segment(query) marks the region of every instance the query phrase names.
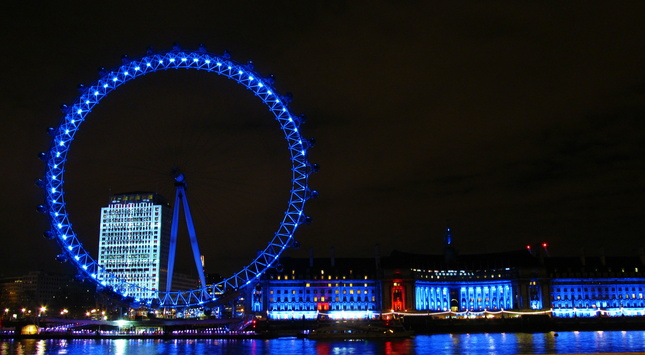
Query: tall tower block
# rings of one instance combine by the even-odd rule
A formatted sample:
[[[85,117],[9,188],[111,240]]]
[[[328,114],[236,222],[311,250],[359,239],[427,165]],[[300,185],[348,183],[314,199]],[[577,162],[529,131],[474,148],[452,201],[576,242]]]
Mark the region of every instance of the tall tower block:
[[[122,280],[141,287],[131,287],[126,294],[136,299],[148,299],[156,296],[156,292],[166,283],[171,217],[171,208],[164,198],[152,192],[136,192],[111,196],[109,206],[101,208],[99,251],[98,264],[103,268],[102,272],[111,274]],[[116,286],[110,283],[105,286]]]

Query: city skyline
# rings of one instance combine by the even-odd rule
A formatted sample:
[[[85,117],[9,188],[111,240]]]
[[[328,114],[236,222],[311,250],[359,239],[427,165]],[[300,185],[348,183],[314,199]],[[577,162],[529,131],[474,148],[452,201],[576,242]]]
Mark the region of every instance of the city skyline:
[[[5,24],[8,46],[20,59],[4,55],[2,96],[9,132],[0,150],[9,170],[2,176],[6,187],[2,239],[13,246],[0,252],[0,274],[47,266],[61,250],[40,236],[47,229],[46,218],[34,211],[43,198],[33,181],[43,175],[43,165],[35,156],[50,144],[46,130],[60,120],[59,104],[70,104],[78,94],[75,87],[98,79],[97,67],[117,68],[123,55],[144,56],[148,45],[166,51],[176,42],[186,49],[196,49],[201,42],[216,55],[230,49],[233,60],[244,63],[250,59],[263,77],[275,72],[277,90],[293,93],[292,111],[308,116],[302,133],[317,140],[309,159],[322,167],[309,181],[321,196],[305,206],[313,221],[296,232],[302,248],[287,255],[305,256],[311,246],[317,256],[326,256],[332,246],[340,256],[371,256],[376,243],[385,254],[393,250],[441,254],[444,227],[452,225],[455,245],[463,253],[518,249],[527,244],[548,242],[554,254],[635,255],[642,242],[645,220],[640,202],[645,194],[643,161],[645,97],[643,89],[641,5],[625,3],[606,8],[599,4],[574,5],[562,4],[399,4],[387,3],[328,3],[228,4],[216,10],[187,6],[173,12],[160,6],[158,14],[140,18],[148,9],[134,5],[119,18],[123,28],[112,27],[111,11],[92,12],[66,3],[31,8],[18,4]],[[97,252],[99,210],[113,193],[154,190],[168,199],[174,192],[170,170],[177,165],[186,173],[200,243],[208,271],[228,273],[247,263],[268,242],[283,213],[289,187],[289,164],[283,136],[266,110],[253,95],[211,75],[170,71],[131,82],[100,104],[73,142],[65,184],[72,221],[88,250]],[[187,238],[180,236],[180,242],[188,249]]]

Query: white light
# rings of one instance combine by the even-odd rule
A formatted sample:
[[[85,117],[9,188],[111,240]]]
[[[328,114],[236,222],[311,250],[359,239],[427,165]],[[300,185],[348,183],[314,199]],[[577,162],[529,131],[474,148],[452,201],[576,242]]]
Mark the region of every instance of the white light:
[[[56,192],[56,188],[51,188],[51,192],[54,193]]]
[[[134,68],[136,70],[134,71],[139,71],[140,69],[140,67],[138,66]]]
[[[62,235],[62,239],[65,240],[67,239],[67,235],[63,234],[65,235]]]
[[[125,71],[127,72],[124,72],[125,77],[126,76],[129,75],[129,72]]]
[[[186,58],[182,58],[181,61],[184,62],[188,59]]]
[[[204,61],[208,64],[209,64],[212,62],[208,59]]]
[[[78,256],[73,257],[76,259],[74,260],[78,260],[76,261],[80,260],[80,257]]]
[[[259,83],[259,86],[261,87],[265,86],[261,83]]]
[[[108,84],[104,84],[103,87],[106,88],[108,87]]]
[[[69,129],[66,129],[65,132],[67,134],[69,134],[70,130],[69,132]]]
[[[73,248],[71,245],[67,247],[69,251],[70,249],[70,252]]]
[[[60,141],[59,144],[59,146],[64,146],[64,141]]]
[[[77,110],[77,114],[81,114],[82,113],[82,109],[78,109],[80,110]]]
[[[250,75],[249,80],[253,81],[251,80],[253,80],[255,79],[251,76]]]
[[[194,62],[198,62],[200,60],[198,58],[194,58],[193,60]]]
[[[83,265],[83,269],[86,270],[87,270],[88,266],[87,268],[87,265]]]
[[[173,58],[172,58],[168,61],[173,62],[176,60]]]
[[[100,92],[96,91],[94,93],[95,96],[99,95],[99,93]]]
[[[119,79],[116,77],[115,76],[112,80],[114,81],[112,82],[115,82]]]
[[[57,158],[60,157],[60,152],[57,152],[56,155]]]
[[[151,63],[146,63],[146,66],[150,67],[151,65]]]
[[[86,99],[85,104],[89,104],[90,102],[91,101],[87,100]]]
[[[56,225],[58,226],[57,227],[60,229],[62,228],[62,224],[60,223]]]

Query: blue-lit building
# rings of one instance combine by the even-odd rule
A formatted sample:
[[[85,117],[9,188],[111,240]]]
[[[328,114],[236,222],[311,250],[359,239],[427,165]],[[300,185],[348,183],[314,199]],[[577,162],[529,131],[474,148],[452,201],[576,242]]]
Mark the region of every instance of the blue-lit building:
[[[554,317],[595,317],[618,316],[645,316],[645,274],[643,270],[645,266],[645,257],[642,253],[637,257],[594,257],[546,258],[545,262],[550,282],[550,301]]]
[[[135,286],[120,291],[136,299],[152,298],[166,281],[167,274],[168,254],[170,235],[170,206],[160,195],[150,192],[136,192],[112,195],[108,206],[101,209],[98,263],[101,267],[99,277],[104,280],[105,286],[116,287],[123,279]],[[111,279],[109,275],[114,275],[117,279]]]
[[[377,317],[381,312],[382,299],[381,279],[377,273],[378,269],[376,259],[342,258],[314,258],[304,259],[282,258],[280,267],[271,270],[264,275],[259,285],[252,292],[252,310],[265,312],[269,319],[315,319],[321,317],[336,319],[361,319]]]
[[[391,297],[391,304],[384,304],[386,311],[395,311],[437,313],[467,313],[488,312],[492,313],[514,310],[540,310],[545,308],[544,297],[546,293],[545,271],[539,259],[524,250],[512,252],[458,256],[453,251],[440,255],[423,255],[399,252],[395,251],[383,261],[385,282],[405,296],[398,304],[393,291]]]
[[[557,318],[578,317],[645,316],[645,256],[580,258],[576,257],[549,257],[545,244],[508,252],[468,255],[459,255],[452,246],[450,238],[446,238],[445,248],[442,254],[426,255],[394,251],[389,256],[370,258],[336,258],[332,256],[328,258],[281,258],[282,265],[267,272],[253,289],[250,296],[252,310],[271,319],[305,319],[328,318],[358,319],[371,318],[394,313],[399,314],[459,318],[515,316],[526,314],[547,314]]]

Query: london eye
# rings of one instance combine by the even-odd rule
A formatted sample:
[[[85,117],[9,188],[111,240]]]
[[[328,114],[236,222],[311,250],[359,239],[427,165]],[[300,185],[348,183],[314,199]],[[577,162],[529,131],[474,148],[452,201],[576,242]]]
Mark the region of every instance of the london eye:
[[[47,215],[50,227],[45,236],[56,241],[62,251],[58,258],[70,261],[78,270],[79,275],[125,299],[129,299],[129,290],[142,287],[104,270],[94,257],[84,247],[82,240],[73,228],[67,204],[65,185],[66,165],[73,142],[82,125],[88,118],[95,107],[107,96],[126,83],[150,73],[172,69],[189,69],[212,73],[227,79],[249,91],[263,103],[278,124],[285,138],[290,160],[290,191],[286,209],[276,231],[269,237],[269,241],[248,264],[232,275],[212,284],[206,284],[202,281],[199,288],[178,291],[154,290],[154,298],[129,301],[136,303],[165,307],[189,307],[209,304],[226,295],[234,293],[257,280],[267,269],[278,266],[278,259],[287,248],[295,245],[294,233],[298,227],[310,220],[304,212],[306,202],[318,194],[308,186],[309,176],[317,170],[317,165],[309,162],[308,151],[314,141],[301,136],[300,126],[304,117],[293,114],[289,106],[290,96],[281,95],[276,91],[272,77],[264,77],[256,72],[252,63],[243,64],[231,60],[228,53],[217,55],[210,53],[201,45],[198,50],[185,50],[176,45],[172,50],[160,52],[149,50],[145,56],[132,59],[124,57],[122,64],[115,69],[102,71],[99,79],[89,85],[81,87],[79,96],[70,104],[63,108],[64,113],[57,127],[49,128],[52,139],[49,150],[39,155],[45,163],[45,176],[37,182],[44,192],[45,202],[37,208]]]

